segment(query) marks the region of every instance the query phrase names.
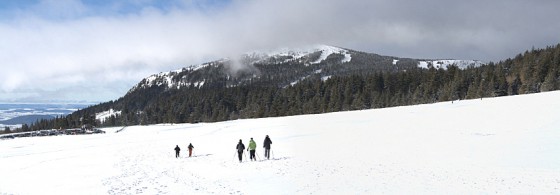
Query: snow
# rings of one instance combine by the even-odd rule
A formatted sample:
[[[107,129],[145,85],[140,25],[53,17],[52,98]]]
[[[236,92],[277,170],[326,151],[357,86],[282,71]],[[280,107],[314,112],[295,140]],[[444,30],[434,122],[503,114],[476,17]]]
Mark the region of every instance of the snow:
[[[132,88],[132,89],[128,92],[136,90],[137,88],[155,86],[153,85],[160,86],[165,85],[170,88],[171,87],[176,84],[172,81],[172,79],[171,75],[179,72],[183,70],[176,70],[178,71],[163,72],[149,76],[150,77],[145,78],[146,82],[147,83],[141,83]],[[163,77],[163,80],[158,79]]]
[[[306,77],[302,77],[299,79],[290,83],[290,86],[294,86],[299,83],[299,82],[304,80],[308,78],[310,76],[304,76]]]
[[[108,118],[113,116],[117,117],[116,116],[121,114],[121,111],[115,111],[115,110],[111,108],[110,110],[98,113],[96,113],[96,120],[103,122]]]
[[[266,51],[254,51],[244,54],[245,57],[252,60],[253,61],[249,63],[261,63],[266,62],[272,58],[277,57],[275,58],[282,57],[292,57],[286,59],[282,61],[276,61],[275,64],[284,63],[286,63],[292,61],[298,60],[313,52],[314,51],[308,48],[298,48],[294,49],[284,48],[280,48],[278,49]]]
[[[447,69],[447,67],[451,65],[455,65],[459,68],[461,69],[465,69],[469,67],[469,66],[478,67],[484,64],[480,61],[476,60],[430,60],[428,61],[419,61],[418,66],[418,67],[425,68],[429,68],[429,64],[431,64],[434,68],[438,69],[440,68]],[[396,64],[395,59],[392,64]]]
[[[346,52],[348,51],[344,51],[343,53],[344,57],[341,61],[343,63],[350,62],[351,60],[351,55],[348,53]]]
[[[251,59],[257,59],[252,63],[257,63],[269,60],[270,58],[277,57],[292,57],[282,61],[275,63],[286,63],[286,62],[299,60],[313,53],[318,52],[322,52],[319,58],[310,64],[316,64],[320,63],[326,59],[329,55],[334,54],[341,54],[345,56],[341,61],[341,63],[351,62],[351,55],[348,50],[332,46],[324,45],[314,45],[314,46],[298,48],[283,48],[267,51],[268,52],[256,51],[250,52],[244,55]]]
[[[311,63],[312,64],[316,64],[328,59],[326,58],[332,54],[342,54],[345,56],[344,57],[341,61],[341,63],[351,62],[351,56],[348,52],[347,50],[336,47],[323,45],[321,45],[315,50],[317,51],[321,51],[321,54],[319,58]]]
[[[194,65],[189,68],[190,70],[195,71],[205,68],[210,66],[210,64],[208,63],[206,64]]]
[[[423,105],[313,115],[241,120],[213,123],[183,124],[164,124],[145,126],[129,126],[116,133],[121,127],[103,129],[107,134],[20,138],[0,141],[0,194],[296,194],[560,194],[560,101],[560,91],[543,93],[486,99],[466,100]],[[250,137],[256,139],[259,162],[236,161],[235,146],[240,138],[247,145]],[[273,159],[263,160],[262,144],[265,135],[271,135]],[[194,146],[194,157],[186,157],[186,146],[191,142]],[[175,158],[173,149],[177,144],[182,148],[180,158]]]
[[[187,70],[192,71],[196,71],[206,67],[212,66],[218,63],[222,63],[229,60],[227,59],[222,59],[213,62],[197,65],[192,65],[189,67],[167,72],[162,72],[157,74],[151,75],[145,78],[146,83],[140,83],[133,87],[129,92],[134,91],[139,88],[147,88],[153,86],[160,86],[164,85],[168,88],[172,88],[174,87],[178,89],[182,86],[189,86],[192,84],[188,82],[181,82],[183,81],[176,82],[171,78],[175,75]],[[205,81],[194,82],[195,86],[200,88],[204,85]],[[186,78],[184,75],[182,78]]]
[[[273,58],[287,58],[282,61],[277,61],[274,63],[283,63],[300,60],[305,57],[316,52],[321,52],[320,57],[309,64],[317,64],[327,59],[327,57],[333,54],[340,54],[345,56],[341,61],[341,63],[345,63],[350,62],[352,58],[350,53],[348,50],[336,47],[325,45],[316,45],[311,47],[291,49],[285,48],[273,50],[266,52],[253,51],[242,55],[252,64],[267,61]],[[183,86],[190,86],[191,83],[182,81],[175,82],[172,78],[175,75],[184,71],[197,71],[203,68],[228,62],[233,60],[226,58],[225,58],[212,62],[196,65],[192,65],[188,67],[173,71],[163,72],[146,77],[144,82],[139,83],[130,90],[129,93],[140,88],[147,88],[153,86],[165,86],[168,88],[179,88]],[[194,82],[194,86],[199,88],[203,86],[205,81]]]
[[[291,56],[295,59],[299,59],[307,55],[312,52],[310,50],[302,49],[294,49],[283,48],[272,51],[262,53],[255,52],[253,53],[258,55],[255,57],[262,57],[281,56]]]
[[[205,83],[205,81],[198,81],[200,82],[196,82],[195,85],[196,87],[201,88]]]
[[[392,64],[395,65],[396,65],[399,60],[395,59],[394,58]],[[420,61],[420,63],[421,63],[421,62]]]

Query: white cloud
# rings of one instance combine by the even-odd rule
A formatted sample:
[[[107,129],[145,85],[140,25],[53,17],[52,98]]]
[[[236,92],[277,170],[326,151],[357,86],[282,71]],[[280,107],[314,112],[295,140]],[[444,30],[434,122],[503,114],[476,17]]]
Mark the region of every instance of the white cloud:
[[[0,101],[24,99],[40,100],[44,92],[57,93],[67,99],[83,99],[84,97],[72,95],[81,86],[92,89],[90,100],[104,101],[120,97],[133,85],[149,74],[170,70],[248,51],[284,47],[296,47],[320,43],[340,46],[388,55],[423,58],[452,58],[490,60],[499,60],[509,57],[532,47],[542,47],[560,42],[560,23],[556,22],[560,15],[555,9],[560,6],[558,1],[463,1],[417,1],[394,0],[362,1],[357,0],[339,1],[330,0],[316,1],[275,0],[259,1],[236,1],[226,2],[216,7],[207,4],[215,1],[172,1],[164,9],[155,5],[156,1],[120,2],[105,6],[92,6],[76,0],[53,1],[47,0],[25,9],[21,9],[9,20],[0,20],[0,35],[2,39],[0,46],[0,75],[5,81],[0,84]],[[129,6],[137,9],[123,11]]]

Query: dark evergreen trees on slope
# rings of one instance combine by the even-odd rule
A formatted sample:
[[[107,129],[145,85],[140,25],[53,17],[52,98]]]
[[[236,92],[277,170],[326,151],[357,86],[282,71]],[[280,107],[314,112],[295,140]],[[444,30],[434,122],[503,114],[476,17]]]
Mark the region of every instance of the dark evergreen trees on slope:
[[[67,116],[48,121],[38,121],[27,129],[32,130],[42,129],[78,127],[86,123],[98,126],[117,126],[164,123],[190,123],[220,121],[247,118],[257,118],[366,109],[429,103],[444,101],[534,93],[544,91],[558,90],[560,86],[560,45],[543,49],[527,51],[511,59],[478,67],[471,67],[463,69],[453,66],[443,69],[430,68],[426,69],[414,67],[416,63],[412,60],[401,60],[396,66],[392,64],[392,59],[381,56],[371,56],[358,58],[344,64],[334,63],[341,60],[342,55],[333,55],[321,64],[305,66],[292,61],[278,64],[255,64],[260,78],[232,77],[218,76],[216,70],[209,69],[211,76],[207,78],[208,83],[198,87],[168,88],[161,86],[153,86],[132,91],[118,100],[100,104],[77,111]],[[94,114],[111,109],[122,111],[120,115],[110,117],[102,123],[94,118]],[[312,72],[317,72],[318,68],[322,70],[321,74],[300,79]],[[249,75],[257,73],[250,69]],[[299,80],[296,84],[290,84],[295,80]]]

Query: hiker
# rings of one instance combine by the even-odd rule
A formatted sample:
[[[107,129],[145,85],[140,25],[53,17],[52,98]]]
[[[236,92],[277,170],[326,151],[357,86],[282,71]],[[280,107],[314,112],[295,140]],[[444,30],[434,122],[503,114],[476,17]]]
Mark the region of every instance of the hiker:
[[[192,153],[192,151],[194,147],[192,144],[193,143],[189,143],[188,149],[189,151],[189,157],[191,157]]]
[[[178,158],[180,153],[180,149],[178,145],[177,144],[174,150],[176,151],[176,158]]]
[[[250,158],[251,160],[255,160],[256,161],[257,159],[255,157],[256,144],[254,140],[252,139],[254,138],[251,138],[249,143],[248,148],[247,150],[250,151]]]
[[[265,149],[265,156],[268,160],[270,157],[270,150],[272,142],[268,135],[266,135],[263,145],[263,146]]]
[[[240,162],[242,162],[242,156],[243,152],[245,149],[244,143],[243,145],[241,138],[238,143],[236,148],[238,152],[238,157]]]

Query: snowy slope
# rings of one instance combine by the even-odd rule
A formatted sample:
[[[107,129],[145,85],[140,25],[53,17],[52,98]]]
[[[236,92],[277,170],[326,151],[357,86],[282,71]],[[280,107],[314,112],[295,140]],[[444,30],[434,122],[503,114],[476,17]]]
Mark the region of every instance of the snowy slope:
[[[110,110],[98,113],[96,113],[95,118],[95,119],[100,121],[103,122],[109,118],[111,117],[115,117],[121,114],[123,112],[121,111],[115,111],[114,109],[110,109]]]
[[[310,63],[315,64],[316,64],[321,62],[327,59],[327,57],[333,54],[340,54],[344,55],[344,57],[341,61],[341,63],[350,62],[351,60],[351,54],[349,54],[348,50],[343,49],[341,48],[323,45],[321,46],[320,46],[315,50],[321,51],[321,54],[319,58],[313,62]]]
[[[275,86],[287,86],[296,84],[307,78],[313,78],[318,75],[323,78],[330,76],[336,76],[339,72],[343,75],[351,73],[356,74],[362,74],[359,70],[374,71],[388,70],[382,67],[388,63],[396,66],[400,60],[404,60],[406,65],[396,69],[402,71],[415,66],[408,66],[407,62],[414,61],[418,67],[425,68],[433,67],[446,69],[449,65],[455,65],[460,68],[477,67],[483,65],[482,61],[472,60],[422,60],[392,57],[355,51],[333,46],[323,45],[315,45],[301,48],[287,48],[265,51],[257,51],[249,52],[233,58],[224,58],[214,61],[190,66],[177,70],[150,75],[131,88],[128,93],[132,93],[140,89],[147,89],[155,86],[167,89],[176,89],[192,87],[200,88],[227,81],[229,87],[258,82],[262,78],[284,78],[276,81]],[[274,71],[274,65],[281,64],[289,67],[283,71]],[[322,75],[316,70],[321,70],[327,67],[330,75]],[[239,76],[240,71],[246,75]],[[299,66],[289,66],[295,64]],[[332,66],[334,64],[342,66]]]
[[[269,51],[255,51],[245,54],[248,58],[253,59],[252,63],[259,63],[270,61],[270,59],[287,59],[276,63],[283,63],[289,61],[297,61],[314,53],[320,52],[320,56],[312,62],[308,62],[311,64],[317,64],[327,59],[327,57],[333,54],[341,54],[345,56],[339,63],[351,62],[352,57],[349,51],[345,49],[337,47],[325,45],[316,45],[311,47],[297,48],[285,48]]]
[[[171,124],[127,127],[119,133],[114,133],[118,128],[105,129],[108,134],[25,138],[0,141],[0,194],[255,194],[496,194],[560,194],[560,104],[560,91],[537,94],[441,103],[425,105],[301,116],[230,121],[217,123]],[[235,145],[240,138],[247,145],[250,137],[256,140],[260,161],[239,163],[235,158]],[[271,135],[273,159],[263,160],[262,142],[265,135]],[[195,148],[195,157],[186,157],[186,147],[191,142]],[[173,149],[177,144],[182,147],[181,158],[175,159]]]
[[[317,45],[312,47],[304,48],[280,49],[272,51],[268,51],[264,52],[260,51],[256,51],[244,54],[239,57],[239,59],[233,60],[226,58],[219,60],[198,65],[194,65],[177,70],[150,75],[144,79],[130,90],[129,93],[142,88],[149,88],[153,86],[164,86],[167,88],[179,88],[193,85],[195,87],[201,87],[205,84],[205,79],[194,81],[185,81],[189,74],[183,76],[183,78],[172,78],[184,72],[198,71],[206,67],[213,66],[219,66],[225,64],[242,64],[247,67],[255,63],[270,64],[275,64],[284,63],[292,61],[307,65],[318,64],[324,61],[332,54],[339,54],[345,56],[340,61],[340,63],[346,63],[351,61],[352,57],[349,50],[343,49],[338,47],[323,45]],[[313,54],[319,54],[318,59],[311,59]],[[208,77],[213,77],[210,75],[205,75]]]
[[[448,66],[453,65],[454,65],[461,69],[465,69],[469,67],[478,67],[484,64],[480,61],[476,60],[429,60],[427,61],[419,61],[418,66],[419,67],[424,68],[428,68],[432,66],[437,69],[442,68],[446,70]],[[393,63],[396,64],[395,60]]]

